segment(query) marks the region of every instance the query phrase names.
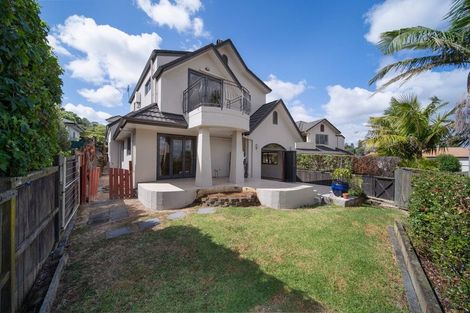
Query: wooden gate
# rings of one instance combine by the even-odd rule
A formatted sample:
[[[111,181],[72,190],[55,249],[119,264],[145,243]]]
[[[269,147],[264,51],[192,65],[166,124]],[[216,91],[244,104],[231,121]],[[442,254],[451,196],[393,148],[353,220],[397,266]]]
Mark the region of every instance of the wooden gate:
[[[80,203],[87,203],[95,200],[98,192],[100,173],[100,169],[97,165],[96,149],[94,144],[89,144],[83,148],[83,150],[79,153],[80,159]]]
[[[0,260],[0,312],[15,312],[16,299],[15,294],[16,286],[15,288],[16,274],[15,249],[16,245],[15,238],[15,222],[16,202],[17,190],[10,190],[0,194],[0,229],[1,233],[0,242],[0,249],[1,253]]]
[[[363,190],[365,194],[369,197],[381,198],[382,199],[389,200],[393,201],[395,192],[395,179],[392,177],[370,176],[362,176],[363,180]]]
[[[129,170],[124,169],[120,168],[109,168],[109,195],[110,199],[118,199],[133,198],[134,196],[133,184],[132,173],[132,161],[129,161]]]
[[[401,208],[406,210],[408,209],[408,205],[412,190],[411,182],[413,176],[421,171],[417,169],[405,168],[397,168],[395,171],[395,182],[396,180],[395,189],[395,202],[397,206]]]

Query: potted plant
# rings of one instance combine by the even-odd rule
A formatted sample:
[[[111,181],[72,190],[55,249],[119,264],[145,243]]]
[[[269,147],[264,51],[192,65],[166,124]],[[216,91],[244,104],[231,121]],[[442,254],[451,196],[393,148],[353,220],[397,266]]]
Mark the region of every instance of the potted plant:
[[[347,193],[349,189],[349,182],[352,176],[351,172],[352,171],[346,168],[338,168],[336,169],[335,169],[332,175],[333,181],[331,187],[334,195],[338,197],[341,197],[343,193]]]

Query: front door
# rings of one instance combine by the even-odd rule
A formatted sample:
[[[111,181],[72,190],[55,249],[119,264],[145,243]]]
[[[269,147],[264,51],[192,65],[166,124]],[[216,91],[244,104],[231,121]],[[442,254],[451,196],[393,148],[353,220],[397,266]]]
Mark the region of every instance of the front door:
[[[195,137],[179,136],[162,134],[158,136],[158,149],[157,153],[158,157],[157,164],[157,179],[191,177],[195,177]]]

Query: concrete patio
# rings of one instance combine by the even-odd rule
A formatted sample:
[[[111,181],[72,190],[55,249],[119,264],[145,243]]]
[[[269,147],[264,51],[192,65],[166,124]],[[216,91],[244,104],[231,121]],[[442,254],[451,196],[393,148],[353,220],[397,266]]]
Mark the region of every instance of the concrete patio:
[[[195,185],[195,179],[175,179],[158,182],[138,183],[138,200],[146,207],[155,210],[177,209],[189,206],[198,198],[207,194],[216,193],[225,193],[247,191],[255,191],[262,206],[273,208],[292,209],[307,206],[319,204],[321,200],[321,195],[329,192],[330,188],[327,186],[315,185],[300,183],[289,183],[271,180],[255,179],[247,179],[241,184],[236,184],[232,183],[226,178],[214,178],[212,186],[208,187],[199,187]]]

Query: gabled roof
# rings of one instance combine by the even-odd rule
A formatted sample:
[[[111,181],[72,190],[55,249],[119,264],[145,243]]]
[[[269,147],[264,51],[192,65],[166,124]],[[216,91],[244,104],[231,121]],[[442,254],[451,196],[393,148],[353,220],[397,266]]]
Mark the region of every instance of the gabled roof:
[[[64,125],[75,128],[78,132],[83,132],[84,130],[83,128],[74,121],[73,121],[63,118],[62,120],[64,124]]]
[[[305,133],[309,131],[309,130],[317,125],[322,122],[326,122],[327,123],[336,131],[337,135],[342,133],[341,132],[341,131],[335,127],[332,123],[325,118],[317,120],[310,122],[298,121],[296,124],[302,132],[303,133]]]
[[[250,70],[246,64],[236,48],[231,39],[227,39],[219,42],[216,44],[216,48],[221,47],[225,45],[230,45],[232,49],[233,50],[243,66],[248,73],[252,76],[265,88],[271,92],[272,90],[268,85],[255,74]]]
[[[303,135],[297,126],[297,125],[293,119],[289,111],[282,100],[283,99],[278,99],[263,105],[256,111],[250,116],[250,129],[249,133],[252,133],[261,123],[278,105],[282,105],[290,119],[293,125],[301,137]]]
[[[128,123],[161,126],[167,127],[182,128],[187,128],[188,126],[186,120],[183,115],[171,113],[161,112],[158,107],[157,103],[155,103],[135,111],[131,112],[124,116],[120,119],[119,126],[113,137],[115,139],[119,133],[121,128],[125,126]]]
[[[147,61],[143,70],[136,85],[135,86],[133,91],[129,99],[129,103],[131,103],[134,97],[136,92],[140,87],[150,67],[151,63],[151,61],[154,61],[157,56],[158,55],[162,55],[181,56],[190,53],[189,51],[166,50],[156,49],[154,50],[153,50],[149,57],[148,61]]]
[[[152,77],[156,79],[160,77],[162,73],[183,63],[196,57],[208,51],[213,51],[221,63],[236,83],[241,87],[241,85],[238,79],[227,64],[223,61],[222,57],[218,51],[215,47],[215,45],[211,43],[199,49],[192,52],[188,53],[181,57],[165,64],[159,67]]]

